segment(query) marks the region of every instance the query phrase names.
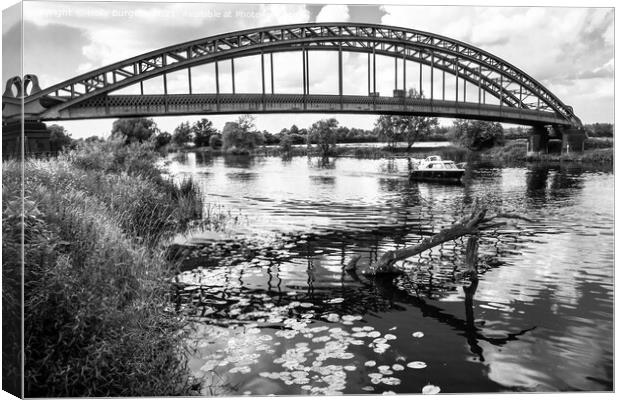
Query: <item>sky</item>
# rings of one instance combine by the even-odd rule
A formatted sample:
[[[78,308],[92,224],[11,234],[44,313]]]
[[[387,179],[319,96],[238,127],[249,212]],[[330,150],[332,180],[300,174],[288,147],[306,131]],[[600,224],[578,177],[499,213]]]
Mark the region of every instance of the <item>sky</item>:
[[[484,49],[506,60],[538,80],[574,110],[584,123],[614,121],[614,14],[612,8],[446,6],[305,4],[301,3],[278,4],[103,2],[67,2],[25,1],[23,9],[24,23],[24,72],[38,75],[41,86],[46,87],[99,67],[169,45],[236,30],[272,25],[308,22],[364,22],[400,26],[444,35]],[[333,72],[337,65],[336,53],[319,53],[310,57],[311,93],[337,93],[337,78]],[[301,86],[300,53],[277,54],[274,63],[276,74],[276,93],[299,93]],[[307,128],[316,120],[330,116],[323,114],[263,114],[256,117],[257,129],[277,132],[294,124]],[[363,94],[366,90],[366,56],[345,53],[344,60],[344,94]],[[258,57],[235,61],[236,92],[261,92]],[[80,121],[60,121],[75,138],[97,135],[108,136],[113,119]],[[3,53],[18,52],[19,25],[3,14]],[[377,117],[373,115],[333,115],[345,126],[370,129]],[[212,65],[192,70],[195,85],[213,93]],[[155,117],[160,129],[172,132],[181,121],[196,121],[200,116]],[[380,93],[390,93],[395,84],[392,69],[389,73],[379,74],[377,85]],[[168,79],[170,92],[187,91],[183,74],[171,74]],[[18,73],[15,62],[3,55],[3,81]],[[224,63],[220,66],[222,91],[230,91],[230,66]],[[236,116],[208,116],[219,129]],[[147,93],[160,91],[161,81],[154,80],[144,85]],[[377,71],[393,68],[393,60],[380,58]],[[415,82],[416,67],[409,62],[407,76]],[[132,89],[126,89],[123,93],[134,93]]]

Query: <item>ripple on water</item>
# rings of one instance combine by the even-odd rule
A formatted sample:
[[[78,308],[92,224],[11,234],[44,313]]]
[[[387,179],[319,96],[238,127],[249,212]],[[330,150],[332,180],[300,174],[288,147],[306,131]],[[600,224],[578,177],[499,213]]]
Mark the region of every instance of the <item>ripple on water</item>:
[[[201,361],[192,369],[209,376],[221,369],[233,385],[256,378],[272,382],[270,393],[285,394],[400,393],[451,392],[449,373],[435,366],[444,365],[462,372],[477,391],[522,390],[609,390],[607,371],[614,364],[607,354],[612,345],[613,235],[613,175],[563,169],[483,168],[476,170],[468,187],[410,183],[405,180],[386,179],[387,170],[407,171],[406,159],[396,159],[391,167],[383,160],[338,160],[327,173],[297,157],[285,166],[280,159],[266,158],[258,162],[243,163],[214,158],[212,163],[190,167],[191,161],[173,161],[172,166],[195,178],[210,200],[248,216],[249,226],[242,228],[256,237],[256,245],[233,248],[230,242],[216,255],[213,248],[190,259],[177,281],[182,288],[179,308],[197,321],[233,324],[220,337],[204,330],[196,335]],[[407,274],[393,281],[369,281],[363,276],[353,276],[342,269],[353,254],[360,255],[359,265],[367,266],[385,251],[415,244],[456,220],[474,197],[484,198],[491,206],[500,206],[536,219],[534,223],[520,223],[519,229],[502,229],[481,238],[480,251],[485,258],[476,288],[457,274],[463,263],[465,240],[452,241],[403,263]],[[261,383],[238,391],[256,394]],[[359,374],[369,379],[358,381],[350,378]],[[270,236],[271,244],[258,239]],[[410,364],[426,368],[405,368]]]

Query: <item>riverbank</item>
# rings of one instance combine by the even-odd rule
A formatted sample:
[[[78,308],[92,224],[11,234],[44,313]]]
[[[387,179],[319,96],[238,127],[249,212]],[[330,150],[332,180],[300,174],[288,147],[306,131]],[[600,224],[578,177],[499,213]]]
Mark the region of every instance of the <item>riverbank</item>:
[[[473,161],[494,162],[506,165],[521,165],[528,162],[573,162],[596,165],[608,166],[613,164],[613,140],[605,138],[595,138],[586,140],[584,152],[537,154],[527,152],[527,140],[523,139],[509,140],[503,145],[480,151],[472,151],[456,144],[448,143],[442,146],[425,146],[422,142],[409,149],[407,147],[343,146],[336,145],[330,152],[329,157],[346,157],[364,159],[403,158],[413,158],[422,159],[432,155],[438,155],[445,159],[449,159],[456,162]],[[296,146],[285,150],[276,146],[262,146],[238,155],[291,158],[292,157],[322,157],[316,146],[307,147]],[[208,146],[207,147],[193,148],[176,149],[181,152],[197,152],[212,156],[220,156],[230,154],[221,149],[212,149]]]
[[[407,147],[396,147],[340,146],[336,145],[329,153],[329,157],[345,157],[365,159],[398,158],[406,158],[410,157],[423,158],[432,155],[438,154],[445,158],[464,160],[468,150],[448,143],[444,146],[426,146],[419,144],[409,150]],[[221,149],[213,149],[209,147],[189,148],[177,149],[178,152],[197,152],[211,156],[238,155],[272,157],[282,157],[286,158],[297,157],[322,157],[316,146],[306,147],[297,146],[286,150],[273,146],[262,146],[256,148],[251,151],[231,153],[225,151]]]
[[[178,186],[162,178],[156,165],[158,155],[149,144],[125,146],[122,141],[110,141],[88,144],[52,159],[28,159],[24,165],[24,277],[25,395],[29,397],[138,396],[190,395],[192,385],[181,343],[184,321],[167,308],[170,289],[169,279],[176,267],[165,258],[164,242],[202,214],[202,200],[191,179]],[[17,161],[4,161],[3,169],[3,279],[20,275],[21,228],[21,167]],[[3,302],[16,302],[17,292],[3,291]]]
[[[607,139],[603,140],[599,139],[588,139],[585,144],[585,150],[582,152],[558,153],[527,153],[527,140],[519,140],[509,141],[502,146],[498,146],[476,153],[477,157],[482,161],[489,162],[498,162],[508,165],[519,165],[525,163],[539,162],[543,163],[570,162],[586,164],[592,165],[609,166],[613,165],[613,158],[614,154],[613,141]]]

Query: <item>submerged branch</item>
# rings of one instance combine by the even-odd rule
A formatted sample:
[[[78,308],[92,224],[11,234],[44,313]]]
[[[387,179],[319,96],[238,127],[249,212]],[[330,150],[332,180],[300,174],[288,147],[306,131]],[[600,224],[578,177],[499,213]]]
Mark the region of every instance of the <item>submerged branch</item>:
[[[397,274],[403,271],[395,266],[395,262],[414,256],[443,243],[457,239],[464,236],[470,235],[470,240],[467,247],[467,257],[468,271],[475,271],[475,261],[477,258],[477,236],[484,231],[501,226],[507,225],[507,222],[502,221],[491,223],[495,219],[517,219],[531,222],[535,222],[528,218],[518,214],[506,213],[500,213],[486,218],[487,208],[474,205],[473,211],[468,215],[462,218],[452,225],[443,229],[433,236],[426,238],[416,245],[396,250],[389,251],[383,254],[378,261],[370,266],[364,273],[368,275],[385,274]],[[356,269],[359,257],[353,257],[345,267],[346,270],[352,270]],[[476,239],[472,241],[475,236]]]

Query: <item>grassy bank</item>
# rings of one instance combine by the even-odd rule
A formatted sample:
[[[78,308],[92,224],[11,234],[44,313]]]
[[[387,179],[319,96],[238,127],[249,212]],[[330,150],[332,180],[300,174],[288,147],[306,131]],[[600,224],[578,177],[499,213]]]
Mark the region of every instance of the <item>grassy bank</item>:
[[[120,141],[88,144],[70,153],[48,160],[27,160],[24,166],[25,185],[24,210],[24,277],[25,395],[30,397],[83,396],[157,396],[190,394],[190,381],[179,339],[185,322],[166,311],[171,264],[165,258],[162,242],[200,214],[202,205],[191,181],[178,187],[162,179],[156,166],[157,155],[149,145],[124,146]],[[15,276],[19,270],[21,230],[20,165],[14,161],[5,161],[3,167],[3,276]]]
[[[445,158],[458,159],[459,162],[465,160],[468,150],[456,146],[434,147],[417,146],[409,150],[405,147],[395,147],[391,148],[387,147],[349,146],[340,146],[336,145],[330,152],[330,157],[349,157],[371,159],[402,157],[409,157],[424,158],[430,155],[440,155]],[[263,146],[255,149],[249,154],[257,156],[290,157],[308,156],[313,157],[320,157],[321,155],[316,146],[309,147],[303,146],[292,147],[289,151],[284,151],[278,147],[269,147]],[[201,147],[194,149],[186,149],[182,151],[194,151],[213,156],[218,156],[227,154],[227,152],[221,149],[212,149],[208,147]]]
[[[613,141],[609,140],[601,140],[596,138],[586,140],[584,147],[584,152],[559,153],[542,154],[544,153],[527,153],[527,140],[521,140],[509,141],[504,145],[495,147],[479,152],[480,159],[484,161],[490,161],[501,162],[507,164],[519,164],[529,162],[575,162],[596,165],[609,165],[613,164]]]

